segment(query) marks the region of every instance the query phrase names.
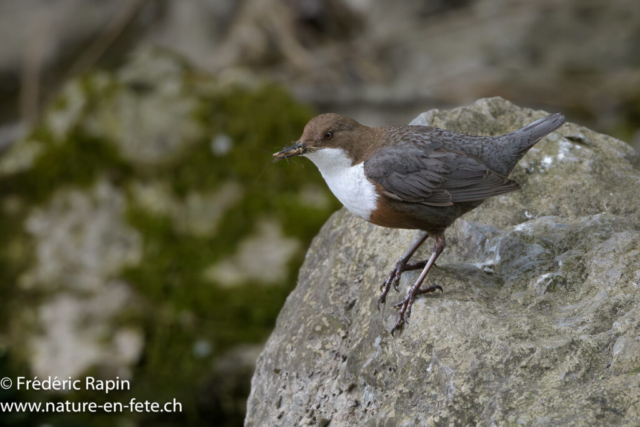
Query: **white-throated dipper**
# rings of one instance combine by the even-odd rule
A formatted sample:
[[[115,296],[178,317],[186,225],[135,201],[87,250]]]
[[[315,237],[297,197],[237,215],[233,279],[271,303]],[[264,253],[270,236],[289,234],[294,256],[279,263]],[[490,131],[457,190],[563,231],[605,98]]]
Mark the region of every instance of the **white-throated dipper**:
[[[306,125],[302,136],[296,144],[274,154],[274,161],[295,156],[306,156],[317,166],[332,192],[348,210],[363,219],[383,227],[424,230],[424,235],[417,239],[400,259],[381,287],[382,293],[377,304],[384,303],[391,286],[396,289],[403,271],[423,269],[417,281],[410,287],[404,300],[395,306],[400,308],[398,320],[391,333],[401,327],[409,318],[413,301],[417,295],[443,289],[438,285],[421,288],[421,284],[445,246],[444,232],[458,217],[477,207],[487,198],[519,190],[519,184],[508,177],[513,168],[532,146],[564,123],[564,117],[557,112],[511,133],[495,137],[473,136],[432,127],[408,125],[372,128],[360,124],[353,119],[335,114],[324,114],[311,119]],[[410,258],[429,236],[435,239],[434,250],[429,260],[408,264]]]

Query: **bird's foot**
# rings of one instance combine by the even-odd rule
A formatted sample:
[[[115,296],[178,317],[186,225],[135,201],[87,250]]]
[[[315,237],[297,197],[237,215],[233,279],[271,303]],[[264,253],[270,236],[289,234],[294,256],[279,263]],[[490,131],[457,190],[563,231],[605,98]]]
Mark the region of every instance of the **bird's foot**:
[[[380,307],[380,303],[384,304],[386,301],[386,297],[388,293],[392,286],[397,291],[399,291],[398,286],[402,273],[406,271],[410,271],[423,268],[427,262],[423,261],[414,263],[407,263],[404,259],[400,259],[396,264],[396,265],[387,278],[383,283],[380,288],[382,293],[377,302],[377,307],[379,311]]]
[[[394,305],[394,308],[399,308],[399,314],[398,319],[396,324],[391,331],[392,336],[394,332],[402,328],[405,323],[408,324],[408,320],[411,314],[411,308],[416,296],[420,294],[435,292],[437,290],[443,292],[443,288],[438,285],[434,285],[424,288],[420,288],[418,287],[410,291],[402,302]]]
[[[396,265],[387,278],[383,283],[380,288],[382,293],[377,302],[377,307],[380,311],[380,303],[384,304],[386,301],[386,297],[392,285],[397,292],[398,290],[398,284],[402,273],[406,264],[405,260],[401,260],[396,263]]]

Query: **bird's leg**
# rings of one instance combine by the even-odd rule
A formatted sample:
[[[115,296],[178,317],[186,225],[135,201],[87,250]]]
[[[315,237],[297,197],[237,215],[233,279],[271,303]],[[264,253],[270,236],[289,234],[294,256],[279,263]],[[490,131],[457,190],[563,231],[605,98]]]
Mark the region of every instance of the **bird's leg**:
[[[417,280],[412,287],[408,290],[407,295],[401,303],[394,305],[394,307],[400,308],[398,321],[391,332],[392,334],[397,330],[401,328],[404,323],[408,323],[408,319],[411,313],[411,308],[416,296],[420,294],[432,292],[439,290],[443,291],[442,287],[438,285],[434,285],[424,288],[419,288],[437,259],[443,251],[445,247],[445,240],[443,236],[436,236],[435,241],[434,250],[424,269]]]
[[[382,293],[377,302],[378,311],[381,303],[385,304],[386,297],[392,285],[397,292],[398,290],[398,284],[401,276],[404,271],[408,271],[423,268],[425,264],[425,262],[406,264],[420,246],[425,242],[428,237],[428,233],[425,232],[424,234],[415,240],[411,246],[398,261],[389,276],[381,286]]]

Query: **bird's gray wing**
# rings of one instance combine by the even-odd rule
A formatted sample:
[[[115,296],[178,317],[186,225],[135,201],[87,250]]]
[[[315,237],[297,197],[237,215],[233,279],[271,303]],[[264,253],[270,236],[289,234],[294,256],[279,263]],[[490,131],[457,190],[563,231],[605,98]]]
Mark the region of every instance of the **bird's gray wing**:
[[[364,163],[365,172],[369,179],[381,186],[385,195],[394,199],[405,202],[418,203],[435,206],[448,206],[458,202],[480,201],[490,197],[518,190],[519,186],[516,182],[492,171],[478,159],[462,152],[440,148],[435,144],[400,144],[382,149]]]

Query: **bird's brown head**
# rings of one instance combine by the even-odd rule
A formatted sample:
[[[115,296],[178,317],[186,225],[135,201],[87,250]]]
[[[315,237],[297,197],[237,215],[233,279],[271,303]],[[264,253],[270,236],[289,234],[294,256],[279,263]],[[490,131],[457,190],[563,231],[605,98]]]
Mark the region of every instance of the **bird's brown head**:
[[[315,117],[308,122],[299,141],[294,145],[287,147],[273,155],[275,161],[290,157],[302,155],[327,148],[342,148],[346,151],[352,151],[359,138],[360,134],[365,127],[349,117],[342,116],[337,114],[330,113],[320,115]]]

